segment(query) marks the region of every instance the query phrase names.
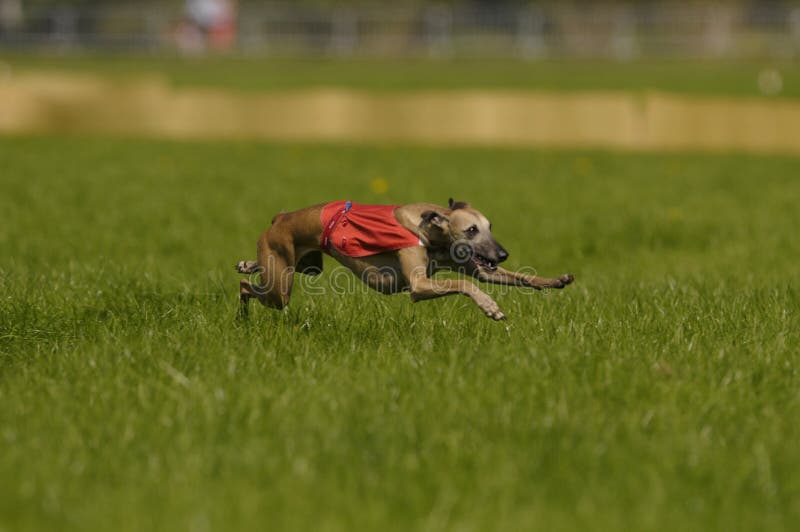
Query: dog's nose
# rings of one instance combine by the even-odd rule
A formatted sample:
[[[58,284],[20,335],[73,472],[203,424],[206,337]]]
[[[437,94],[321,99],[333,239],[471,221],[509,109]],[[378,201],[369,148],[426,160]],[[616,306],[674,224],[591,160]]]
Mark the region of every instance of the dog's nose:
[[[505,249],[501,248],[498,251],[498,262],[502,262],[506,260],[507,259],[509,255]]]

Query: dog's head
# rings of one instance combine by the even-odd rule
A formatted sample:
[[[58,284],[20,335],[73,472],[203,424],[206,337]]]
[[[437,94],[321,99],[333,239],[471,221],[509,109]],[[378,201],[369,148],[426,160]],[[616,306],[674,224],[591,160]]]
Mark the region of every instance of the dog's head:
[[[431,246],[438,248],[449,247],[450,259],[459,265],[470,264],[493,271],[497,269],[497,265],[508,258],[508,253],[495,239],[491,234],[492,225],[484,215],[465,202],[456,202],[451,198],[449,202],[449,208],[443,212],[438,212],[431,210],[423,212],[420,228],[426,236]]]

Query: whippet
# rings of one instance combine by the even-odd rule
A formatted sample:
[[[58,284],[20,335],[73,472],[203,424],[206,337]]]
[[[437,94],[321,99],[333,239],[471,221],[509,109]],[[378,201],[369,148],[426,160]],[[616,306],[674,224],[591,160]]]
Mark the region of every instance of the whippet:
[[[328,253],[373,289],[385,294],[407,291],[414,302],[455,294],[469,296],[485,315],[495,320],[502,320],[506,317],[495,301],[474,283],[464,279],[440,279],[431,277],[439,270],[455,271],[488,283],[545,289],[552,288],[560,289],[573,282],[574,276],[569,274],[548,278],[506,270],[497,266],[508,258],[508,253],[492,235],[492,224],[483,214],[466,203],[450,200],[447,208],[425,203],[390,206],[375,206],[338,202],[316,205],[297,211],[278,214],[272,221],[271,227],[260,235],[257,247],[257,261],[240,261],[236,271],[246,274],[259,273],[260,282],[252,282],[246,278],[240,280],[240,311],[246,315],[250,297],[255,297],[265,306],[282,309],[289,303],[294,272],[317,276],[322,270],[322,251]]]

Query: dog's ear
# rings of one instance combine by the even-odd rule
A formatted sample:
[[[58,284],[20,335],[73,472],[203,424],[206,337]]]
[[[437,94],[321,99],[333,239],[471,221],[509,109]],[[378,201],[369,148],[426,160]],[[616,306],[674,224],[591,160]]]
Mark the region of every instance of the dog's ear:
[[[449,219],[444,215],[432,210],[428,210],[421,214],[422,220],[419,227],[430,243],[435,245],[449,242],[449,234],[450,232]]]
[[[449,222],[449,219],[443,215],[432,210],[427,210],[429,211],[424,211],[421,215],[422,221],[421,225],[430,224],[441,226],[444,224]]]
[[[448,203],[450,210],[455,210],[465,208],[469,208],[470,206],[469,202],[454,201],[454,199],[450,197]]]

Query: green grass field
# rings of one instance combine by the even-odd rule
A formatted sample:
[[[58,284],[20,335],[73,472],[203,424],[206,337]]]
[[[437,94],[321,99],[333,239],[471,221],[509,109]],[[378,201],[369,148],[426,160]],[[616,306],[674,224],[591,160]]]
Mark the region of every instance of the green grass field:
[[[54,56],[0,52],[0,83],[4,74],[39,72],[69,72],[103,76],[118,80],[135,80],[145,76],[161,76],[176,87],[205,87],[228,88],[247,91],[287,90],[320,87],[340,87],[384,91],[438,89],[450,90],[491,89],[566,91],[601,90],[646,91],[650,90],[705,95],[760,96],[758,77],[763,69],[777,68],[784,82],[779,97],[800,97],[800,69],[796,63],[767,61],[731,62],[659,60],[624,62],[582,61],[575,60],[530,62],[505,59],[464,59],[444,61],[417,59],[396,60],[226,57],[189,58],[154,56],[106,55],[74,55]]]
[[[184,143],[102,138],[4,138],[0,147],[0,530],[253,530],[794,530],[800,526],[800,299],[798,291],[800,160],[737,155],[649,154],[234,143]],[[289,310],[279,313],[254,305],[248,322],[236,322],[237,287],[236,260],[254,257],[255,240],[276,212],[341,197],[367,202],[446,201],[449,196],[469,200],[492,218],[497,238],[511,251],[510,267],[535,266],[543,275],[573,272],[577,283],[565,290],[542,293],[491,290],[510,319],[492,323],[462,296],[415,304],[405,295],[385,296],[360,290],[346,297],[330,291],[332,261],[318,285],[296,288]],[[387,195],[373,193],[369,183],[379,177],[390,183]]]

